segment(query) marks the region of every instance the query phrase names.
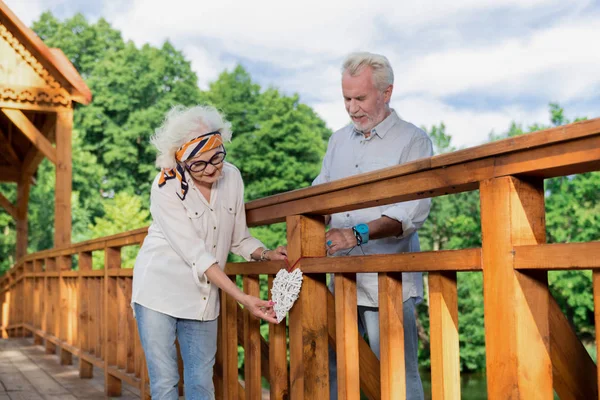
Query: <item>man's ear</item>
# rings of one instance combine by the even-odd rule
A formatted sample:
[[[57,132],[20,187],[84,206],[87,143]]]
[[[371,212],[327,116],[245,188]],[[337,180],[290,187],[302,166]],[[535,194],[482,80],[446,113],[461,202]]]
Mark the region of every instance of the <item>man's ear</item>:
[[[393,85],[390,85],[383,91],[385,103],[389,103],[391,99],[391,97],[393,90]]]

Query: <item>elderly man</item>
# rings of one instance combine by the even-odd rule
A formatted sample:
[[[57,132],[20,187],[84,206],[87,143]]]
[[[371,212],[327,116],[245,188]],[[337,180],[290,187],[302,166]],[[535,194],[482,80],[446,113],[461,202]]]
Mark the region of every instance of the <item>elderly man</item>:
[[[352,123],[331,135],[320,173],[314,181],[313,185],[331,181],[432,156],[432,143],[426,133],[412,124],[401,119],[389,105],[393,89],[393,71],[386,56],[368,53],[352,53],[344,61],[342,71],[342,89],[345,106]],[[385,254],[420,251],[417,231],[424,223],[430,211],[430,199],[425,199],[331,215],[330,228],[325,237],[329,255]],[[407,399],[423,399],[424,395],[418,368],[418,342],[415,311],[415,307],[423,298],[422,273],[403,273],[403,305]],[[358,320],[360,334],[367,335],[372,350],[379,358],[378,282],[376,273],[357,274]],[[337,399],[337,379],[335,354],[332,349],[330,354],[331,399]]]

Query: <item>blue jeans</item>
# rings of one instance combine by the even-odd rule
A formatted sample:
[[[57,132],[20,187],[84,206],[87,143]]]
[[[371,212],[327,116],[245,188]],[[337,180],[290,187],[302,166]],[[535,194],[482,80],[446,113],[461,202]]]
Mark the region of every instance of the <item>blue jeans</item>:
[[[217,347],[217,320],[209,321],[200,321],[176,318],[147,308],[135,303],[134,306],[138,329],[147,364],[150,383],[151,395],[153,400],[179,400],[178,390],[179,374],[175,339],[178,339],[184,367],[185,400],[214,400],[213,369]]]
[[[424,393],[418,367],[418,340],[415,311],[415,299],[411,298],[403,303],[404,342],[405,358],[406,392],[406,400],[424,400]],[[369,343],[370,347],[376,356],[380,359],[379,322],[379,315],[378,308],[372,307],[358,306],[358,330],[361,335],[368,335]],[[330,378],[330,399],[335,400],[338,398],[337,393],[337,369],[336,354],[334,349],[330,347],[329,352]]]

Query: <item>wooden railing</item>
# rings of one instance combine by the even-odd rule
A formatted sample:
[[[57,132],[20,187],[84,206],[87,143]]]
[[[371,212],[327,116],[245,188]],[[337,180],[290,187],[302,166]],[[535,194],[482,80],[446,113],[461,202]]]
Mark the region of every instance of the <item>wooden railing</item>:
[[[214,379],[218,399],[261,399],[261,377],[268,379],[272,399],[328,399],[328,343],[337,349],[340,399],[360,399],[360,388],[371,399],[403,399],[405,390],[402,317],[401,272],[428,271],[429,291],[432,399],[460,399],[457,279],[457,271],[483,271],[484,309],[488,398],[493,399],[552,399],[554,389],[562,399],[598,399],[598,370],[548,290],[547,271],[563,269],[592,269],[596,317],[596,329],[600,329],[600,242],[546,245],[543,179],[600,170],[600,118],[542,131],[325,184],[254,201],[246,204],[247,220],[251,227],[286,221],[289,259],[293,264],[297,259],[305,275],[301,295],[289,315],[289,358],[285,323],[269,326],[268,342],[260,336],[259,322],[243,311],[235,301],[223,293]],[[139,230],[32,254],[19,261],[0,281],[1,318],[4,335],[34,334],[36,344],[44,342],[49,353],[59,348],[61,363],[70,364],[72,353],[80,358],[80,377],[90,377],[92,364],[104,368],[107,395],[119,395],[122,380],[139,388],[144,398],[148,392],[144,361],[130,305],[132,269],[121,269],[121,248],[143,242],[147,230]],[[479,189],[481,202],[482,247],[460,250],[331,258],[325,257],[325,214]],[[380,331],[381,361],[377,359],[357,332],[356,273],[379,272]],[[226,273],[232,277],[243,276],[244,291],[257,296],[260,292],[259,275],[267,275],[269,284],[283,263],[277,262],[227,264]],[[245,366],[243,386],[238,378],[238,342],[244,347]],[[92,270],[91,263],[93,251],[104,251],[104,269]],[[327,290],[325,274],[335,272],[335,297]]]

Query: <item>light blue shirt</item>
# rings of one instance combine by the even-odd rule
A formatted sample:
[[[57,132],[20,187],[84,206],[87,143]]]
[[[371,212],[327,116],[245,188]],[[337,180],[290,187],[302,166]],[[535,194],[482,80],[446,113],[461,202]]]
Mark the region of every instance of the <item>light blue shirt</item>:
[[[371,135],[367,139],[350,124],[334,133],[330,139],[320,174],[313,180],[313,185],[324,183],[433,156],[432,142],[426,133],[414,125],[399,118],[393,109],[391,114],[383,121],[371,130]],[[365,254],[388,254],[421,251],[417,231],[423,225],[429,213],[431,204],[430,198],[333,214],[330,224],[332,228],[350,228],[361,223],[366,223],[384,216],[392,218],[402,223],[403,232],[401,236],[372,240],[361,247]],[[357,304],[363,306],[378,307],[378,278],[376,273],[357,273]],[[422,272],[403,273],[403,301],[413,297],[419,302],[423,300],[423,285]],[[358,246],[349,255],[363,255]],[[346,254],[348,250],[336,252],[336,256]]]

